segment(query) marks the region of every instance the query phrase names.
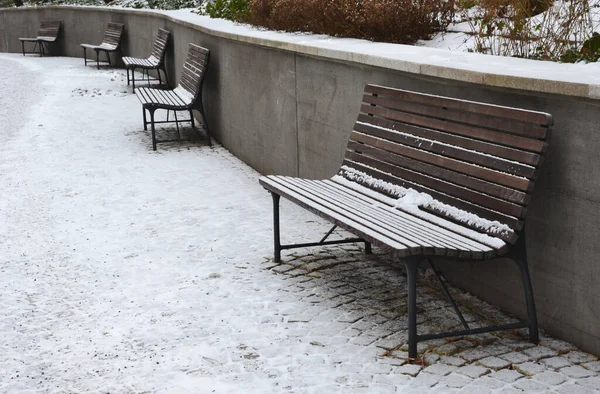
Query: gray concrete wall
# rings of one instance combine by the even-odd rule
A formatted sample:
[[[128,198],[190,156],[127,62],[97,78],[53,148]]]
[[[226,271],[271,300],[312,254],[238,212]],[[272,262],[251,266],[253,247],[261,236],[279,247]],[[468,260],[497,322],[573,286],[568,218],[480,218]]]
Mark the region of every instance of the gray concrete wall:
[[[125,22],[126,30],[123,53],[134,56],[147,56],[158,26],[172,31],[173,41],[167,56],[170,74],[177,78],[187,50],[188,42],[193,42],[211,48],[211,61],[205,86],[205,105],[212,133],[227,149],[262,173],[274,173],[316,178],[329,177],[338,169],[348,136],[360,105],[362,90],[366,83],[375,83],[424,92],[544,111],[554,114],[555,130],[546,161],[537,184],[527,220],[528,251],[541,326],[550,333],[574,342],[584,350],[600,354],[600,266],[596,262],[600,246],[600,175],[600,139],[597,117],[600,112],[600,102],[590,99],[491,87],[407,73],[355,63],[336,61],[225,38],[161,15],[123,10],[64,8],[0,10],[0,52],[20,52],[18,36],[33,36],[41,19],[62,19],[64,24],[62,39],[56,49],[62,55],[81,56],[80,42],[99,43],[106,21]],[[463,287],[520,316],[525,313],[518,273],[507,261],[499,264],[445,262],[444,266],[451,278]]]

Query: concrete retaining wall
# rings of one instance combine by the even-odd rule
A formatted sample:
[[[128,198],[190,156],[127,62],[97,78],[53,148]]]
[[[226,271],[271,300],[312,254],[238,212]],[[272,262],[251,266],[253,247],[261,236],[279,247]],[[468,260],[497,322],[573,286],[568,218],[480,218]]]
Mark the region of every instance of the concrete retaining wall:
[[[446,79],[378,67],[362,62],[341,61],[325,56],[311,56],[310,52],[276,48],[277,44],[213,33],[205,28],[152,12],[97,8],[50,7],[42,8],[0,10],[0,52],[20,52],[19,36],[34,36],[40,19],[59,19],[63,21],[62,39],[55,49],[64,56],[81,56],[80,42],[100,42],[107,21],[118,21],[126,24],[123,53],[134,56],[147,56],[158,27],[172,31],[173,41],[167,56],[170,75],[177,78],[190,41],[211,49],[211,61],[205,86],[205,105],[211,130],[218,141],[237,156],[262,173],[275,173],[315,178],[330,177],[339,167],[347,139],[359,108],[363,86],[369,82],[436,94],[545,111],[555,115],[555,130],[545,164],[536,187],[527,220],[528,249],[541,326],[550,333],[573,342],[585,350],[600,354],[600,265],[596,262],[600,246],[600,138],[599,127],[600,102],[577,92],[589,91],[578,85],[556,84],[566,95],[535,92],[535,87],[525,86],[526,91],[467,83],[456,78]],[[517,268],[507,263],[499,264],[446,262],[444,266],[455,282],[507,310],[523,317],[524,307]],[[503,86],[519,86],[519,78],[503,80]],[[542,91],[554,91],[554,85],[548,84]]]

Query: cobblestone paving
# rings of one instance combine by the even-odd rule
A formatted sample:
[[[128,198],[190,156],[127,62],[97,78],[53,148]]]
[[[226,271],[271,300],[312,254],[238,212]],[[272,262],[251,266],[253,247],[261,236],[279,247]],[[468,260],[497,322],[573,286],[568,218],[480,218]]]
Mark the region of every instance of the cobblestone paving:
[[[349,246],[340,246],[317,250],[304,250],[284,256],[281,264],[265,261],[264,268],[284,277],[289,285],[281,291],[294,294],[302,300],[310,302],[311,307],[299,310],[292,309],[285,314],[287,323],[309,337],[314,337],[311,345],[323,347],[325,354],[328,342],[348,343],[348,353],[364,353],[375,349],[379,363],[365,368],[351,364],[345,364],[347,360],[333,361],[342,370],[348,370],[347,382],[354,380],[356,389],[363,386],[366,392],[387,392],[418,393],[428,392],[493,393],[539,392],[578,393],[600,393],[600,362],[596,356],[582,352],[567,342],[554,339],[541,332],[541,342],[537,347],[526,340],[526,329],[426,341],[418,345],[419,359],[414,363],[409,363],[407,350],[406,277],[404,269],[398,265],[390,264],[384,255],[365,256],[360,248]],[[418,333],[436,332],[462,328],[458,320],[430,270],[421,270],[418,287]],[[456,288],[450,288],[471,328],[491,324],[504,324],[515,320],[492,306]],[[328,321],[327,327],[315,328],[313,323]]]

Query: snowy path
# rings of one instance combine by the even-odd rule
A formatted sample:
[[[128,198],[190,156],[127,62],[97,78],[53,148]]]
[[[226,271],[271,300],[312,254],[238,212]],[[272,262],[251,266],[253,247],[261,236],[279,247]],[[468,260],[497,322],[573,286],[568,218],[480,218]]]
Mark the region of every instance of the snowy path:
[[[0,73],[11,76],[0,83],[0,170],[0,393],[206,393],[243,392],[386,392],[425,391],[452,392],[460,387],[486,393],[534,387],[549,391],[590,392],[600,380],[598,360],[563,342],[545,339],[544,346],[533,347],[517,338],[484,336],[454,342],[432,341],[429,368],[405,364],[402,347],[405,340],[404,279],[402,272],[377,261],[367,261],[357,247],[334,248],[317,254],[300,252],[295,259],[276,267],[271,261],[271,198],[257,183],[258,174],[220,147],[208,148],[203,141],[159,145],[159,152],[152,152],[149,134],[142,131],[140,104],[127,88],[123,71],[84,68],[81,59],[57,58],[42,59],[0,54]],[[294,205],[283,203],[282,214],[285,241],[305,241],[329,227]],[[421,314],[425,328],[450,324],[443,302]],[[419,300],[436,303],[438,294],[425,286]],[[464,294],[461,300],[487,308]],[[561,363],[549,366],[543,360]]]

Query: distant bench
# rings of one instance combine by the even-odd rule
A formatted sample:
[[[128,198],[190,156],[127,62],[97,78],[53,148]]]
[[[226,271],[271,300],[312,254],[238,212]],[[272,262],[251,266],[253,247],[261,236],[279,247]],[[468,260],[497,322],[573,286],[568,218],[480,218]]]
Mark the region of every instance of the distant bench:
[[[392,250],[394,257],[405,264],[408,278],[409,358],[417,357],[417,342],[431,339],[521,328],[529,328],[529,339],[535,343],[539,342],[535,304],[529,276],[523,227],[531,191],[547,145],[552,118],[549,114],[430,95],[372,85],[366,85],[361,110],[350,137],[342,167],[336,176],[328,180],[313,180],[283,176],[265,176],[260,179],[261,185],[271,192],[273,199],[275,261],[281,261],[281,250],[302,247],[365,241],[366,251],[370,253],[371,243]],[[525,292],[528,319],[524,322],[471,329],[450,294],[441,274],[430,258],[447,257],[453,260],[486,260],[501,256],[511,258],[519,267]],[[427,259],[465,328],[458,331],[423,335],[417,335],[416,281],[419,264]],[[353,239],[326,241],[332,230],[319,242],[300,244],[282,245],[280,240],[279,203],[280,195],[358,236]]]
[[[36,37],[28,38],[19,38],[22,46],[22,52],[25,57],[26,53],[39,53],[40,56],[45,56],[47,48],[49,53],[48,44],[56,41],[58,37],[60,30],[61,25],[61,21],[45,20],[40,22],[41,24]],[[33,42],[34,46],[31,52],[26,52],[25,47],[25,42]],[[36,52],[36,47],[39,50]]]

